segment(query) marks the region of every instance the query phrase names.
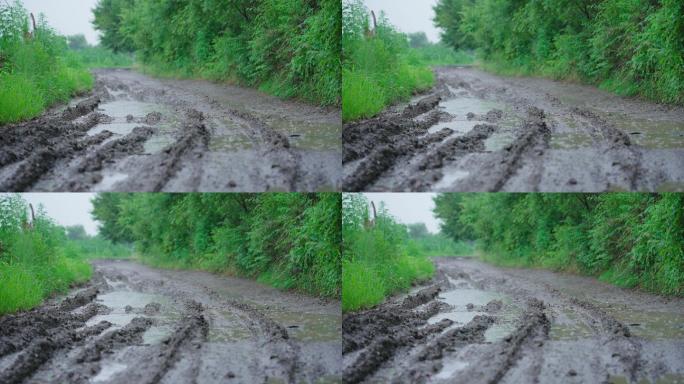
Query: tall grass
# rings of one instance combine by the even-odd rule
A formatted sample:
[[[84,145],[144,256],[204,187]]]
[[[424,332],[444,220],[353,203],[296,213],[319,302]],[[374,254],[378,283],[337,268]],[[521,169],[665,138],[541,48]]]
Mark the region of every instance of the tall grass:
[[[88,281],[92,273],[90,265],[84,261],[81,254],[75,254],[69,250],[69,242],[63,228],[55,224],[42,210],[38,210],[35,220],[30,227],[27,212],[27,203],[18,195],[2,195],[0,199],[0,315],[34,307],[53,294],[66,292],[72,284]]]
[[[342,288],[342,311],[351,311],[371,307],[380,303],[387,297],[398,292],[406,291],[417,281],[429,279],[435,273],[432,262],[411,246],[406,226],[396,222],[382,207],[374,224],[370,225],[367,200],[361,194],[343,194],[343,230],[344,246]]]
[[[93,79],[83,65],[69,56],[66,39],[57,35],[41,18],[32,37],[28,37],[28,14],[17,0],[13,5],[0,2],[0,125],[18,121],[36,116],[53,104],[66,101],[75,94],[93,88]]]
[[[348,121],[374,116],[390,105],[399,101],[406,100],[416,93],[429,89],[434,85],[434,75],[430,65],[442,65],[465,64],[472,62],[472,57],[462,52],[457,52],[441,44],[426,44],[418,48],[410,48],[407,35],[400,32],[383,16],[379,18],[376,30],[372,32],[369,23],[369,11],[360,0],[344,0],[343,5],[343,17],[342,54],[343,59],[342,102],[343,120]]]

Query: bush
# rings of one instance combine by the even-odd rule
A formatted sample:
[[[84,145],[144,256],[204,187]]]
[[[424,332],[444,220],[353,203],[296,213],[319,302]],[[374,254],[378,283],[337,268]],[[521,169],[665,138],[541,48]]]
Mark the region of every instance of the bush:
[[[408,235],[407,227],[398,223],[381,207],[374,225],[370,225],[367,200],[360,194],[343,194],[343,232],[344,246],[342,311],[351,311],[371,307],[380,303],[387,297],[398,292],[407,291],[415,282],[428,279],[434,274],[434,264],[415,249]]]
[[[66,39],[57,35],[41,18],[31,39],[25,37],[28,33],[28,14],[19,1],[12,5],[0,4],[0,125],[38,116],[45,109],[58,102],[66,102],[75,94],[86,91],[94,86],[92,77],[79,62],[70,59]]]
[[[677,194],[609,193],[596,195],[586,194],[549,194],[485,194],[463,195],[457,200],[441,196],[436,199],[436,213],[449,227],[457,223],[467,227],[485,253],[485,259],[502,265],[539,266],[558,270],[573,271],[599,277],[603,280],[620,286],[639,287],[645,290],[670,295],[684,296],[684,196]],[[451,236],[458,241],[464,237]],[[509,216],[500,214],[509,211]]]
[[[684,102],[684,58],[681,53],[684,49],[684,3],[677,0],[617,0],[583,1],[483,0],[440,0],[435,8],[437,25],[442,28],[447,42],[454,48],[477,48],[479,55],[487,62],[484,68],[506,74],[533,74],[588,82],[623,95],[640,95],[657,101],[680,104]]]
[[[66,237],[64,228],[57,225],[39,208],[33,225],[28,227],[27,204],[19,195],[0,196],[0,315],[33,308],[56,292],[64,293],[73,284],[85,282],[91,277],[92,271],[90,265],[83,260],[84,254],[74,251],[73,246]]]
[[[94,201],[94,215],[103,225],[103,234],[112,240],[132,239],[143,261],[157,266],[175,268],[200,268],[215,272],[224,272],[253,278],[281,289],[294,289],[311,294],[327,297],[339,297],[341,281],[340,195],[336,193],[274,193],[270,194],[100,194]]]

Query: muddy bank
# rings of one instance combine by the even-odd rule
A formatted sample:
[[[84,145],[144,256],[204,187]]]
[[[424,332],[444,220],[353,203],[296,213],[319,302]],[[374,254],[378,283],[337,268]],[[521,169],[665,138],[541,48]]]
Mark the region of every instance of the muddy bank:
[[[591,87],[540,79],[499,77],[471,68],[437,68],[437,86],[428,94],[414,98],[409,104],[393,106],[376,118],[345,124],[343,131],[343,189],[350,191],[445,191],[575,192],[630,191],[684,191],[684,108],[660,105],[616,96]]]
[[[684,378],[684,301],[680,298],[666,298],[618,288],[587,278],[543,271],[496,268],[472,259],[460,258],[436,258],[437,272],[432,282],[369,310],[346,314],[343,318],[343,361],[345,382],[354,383],[406,382],[427,383],[513,383],[528,382],[594,383],[681,382]]]
[[[251,192],[270,191],[316,191],[339,190],[341,183],[341,123],[339,112],[275,98],[253,90],[202,81],[156,79],[128,70],[95,70],[96,84],[92,93],[53,110],[34,120],[0,127],[0,190],[23,191],[162,191],[177,192],[206,191]]]
[[[216,383],[279,382],[288,383],[341,382],[341,318],[339,303],[322,302],[318,299],[281,292],[248,280],[227,278],[200,272],[161,271],[130,262],[104,262],[97,262],[95,276],[87,286],[74,291],[68,297],[52,300],[47,304],[34,310],[0,318],[0,383],[51,383],[58,382],[81,383]]]

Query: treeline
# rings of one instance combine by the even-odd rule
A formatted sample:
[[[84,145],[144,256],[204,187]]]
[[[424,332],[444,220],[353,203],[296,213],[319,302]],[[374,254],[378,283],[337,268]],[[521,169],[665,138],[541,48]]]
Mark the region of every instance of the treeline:
[[[433,275],[434,267],[431,261],[423,255],[419,246],[410,238],[407,226],[399,223],[380,205],[377,210],[377,214],[373,216],[367,198],[361,194],[343,194],[342,235],[344,240],[342,274],[342,310],[347,311],[367,308],[382,302],[386,297],[397,292],[408,290],[415,281],[427,279]]]
[[[684,103],[684,2],[677,0],[569,0],[546,1],[526,0],[440,0],[435,8],[435,24],[444,30],[443,40],[455,48],[476,48],[492,70],[506,73],[539,74],[560,78],[582,80],[625,95],[638,94],[661,102]]]
[[[43,18],[37,18],[34,30],[28,14],[19,0],[11,4],[6,2],[0,3],[0,125],[37,116],[54,103],[67,101],[76,93],[85,91],[93,87],[93,78],[78,59],[70,53],[66,39],[54,32]]]
[[[94,26],[103,33],[102,44],[117,51],[136,51],[138,59],[154,71],[232,81],[259,88],[283,97],[298,97],[324,105],[338,105],[340,101],[340,0],[190,0],[186,1],[164,0],[157,1],[137,0],[100,0],[94,11]]]
[[[119,242],[133,242],[143,261],[162,267],[196,268],[254,278],[282,289],[296,289],[312,294],[335,298],[340,295],[341,233],[341,194],[333,193],[209,194],[98,194],[94,201],[93,215],[101,224],[101,233],[109,239]]]
[[[376,14],[377,25],[371,25],[371,13],[361,0],[343,0],[342,5],[342,17],[343,21],[342,36],[342,63],[343,67],[342,94],[343,119],[347,121],[374,116],[390,105],[401,100],[406,100],[415,93],[432,87],[434,83],[434,76],[430,65],[441,65],[465,63],[472,61],[470,56],[439,44],[430,43],[424,33],[407,35],[397,30],[383,14]]]
[[[87,281],[93,273],[85,258],[99,256],[106,257],[126,255],[129,251],[125,246],[114,246],[104,239],[88,236],[82,228],[65,228],[56,224],[40,207],[36,207],[34,216],[25,200],[19,195],[1,195],[0,200],[0,315],[34,307],[56,292],[65,292],[72,284]]]
[[[649,194],[627,193],[593,194],[490,194],[442,194],[435,198],[435,215],[443,221],[442,231],[457,240],[476,239],[488,260],[508,265],[537,266],[570,271],[596,276],[605,281],[624,287],[639,287],[649,291],[680,296],[684,294],[684,194]]]

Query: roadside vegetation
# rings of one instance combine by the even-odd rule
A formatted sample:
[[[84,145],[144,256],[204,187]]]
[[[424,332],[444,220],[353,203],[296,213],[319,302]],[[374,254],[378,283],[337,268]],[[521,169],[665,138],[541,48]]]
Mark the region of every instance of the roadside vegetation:
[[[244,0],[231,1],[221,0],[160,1],[100,0],[94,11],[94,26],[103,33],[102,44],[117,52],[134,52],[146,71],[153,74],[180,77],[199,77],[236,83],[257,88],[282,97],[297,97],[321,105],[340,105],[340,0],[262,0],[258,1]]]
[[[198,269],[252,278],[281,289],[294,289],[314,295],[335,298],[340,296],[341,230],[341,199],[338,193],[190,194],[118,194],[108,193],[98,195],[94,200],[94,217],[102,224],[100,233],[108,239],[120,243],[133,242],[141,261],[159,267],[186,269]]]
[[[462,52],[457,52],[444,45],[430,43],[424,33],[407,35],[397,30],[385,16],[381,14],[376,17],[377,25],[373,26],[370,12],[360,0],[344,0],[342,4],[342,108],[344,121],[373,117],[391,104],[407,100],[416,93],[431,88],[435,81],[433,72],[430,66],[437,65],[465,64],[472,62],[471,56]]]
[[[435,8],[435,24],[444,30],[443,41],[455,49],[476,49],[479,57],[484,60],[484,68],[502,74],[544,76],[586,82],[623,95],[640,95],[660,102],[684,103],[684,5],[681,0],[582,0],[578,1],[488,0],[440,0]]]
[[[342,235],[344,240],[342,274],[342,311],[351,311],[371,307],[380,303],[387,297],[398,292],[406,291],[417,281],[429,279],[434,274],[434,265],[410,237],[406,226],[397,222],[381,205],[377,211],[377,215],[373,217],[367,199],[361,194],[343,194]]]
[[[54,104],[66,102],[76,95],[90,90],[95,82],[88,69],[104,67],[130,67],[133,63],[133,57],[129,54],[114,53],[110,50],[103,47],[89,45],[83,35],[65,37],[57,34],[43,17],[37,17],[34,31],[32,19],[19,0],[12,2],[0,2],[0,125],[21,121],[38,116]]]
[[[98,256],[102,257],[123,256],[131,252],[126,246],[115,246],[101,238],[94,238],[87,235],[82,227],[65,228],[57,224],[38,206],[33,220],[27,202],[19,195],[0,195],[0,315],[33,308],[56,293],[64,293],[73,285],[87,281],[91,276],[92,270],[86,259]]]
[[[93,86],[93,79],[83,64],[70,54],[65,38],[58,35],[52,30],[44,19],[38,17],[35,30],[30,26],[29,15],[20,2],[0,3],[0,125],[38,116],[47,108],[57,102],[67,102],[74,94],[88,90]]]
[[[411,249],[417,254],[427,257],[444,256],[472,256],[475,250],[473,241],[455,241],[441,232],[436,234],[430,233],[424,223],[408,224],[407,226],[409,233]]]
[[[538,267],[589,275],[622,287],[635,287],[655,293],[684,296],[684,195],[676,194],[609,193],[603,194],[557,194],[545,193],[523,194],[487,193],[483,194],[440,194],[436,199],[435,215],[443,221],[442,231],[456,241],[475,240],[481,249],[484,260],[506,266]]]

